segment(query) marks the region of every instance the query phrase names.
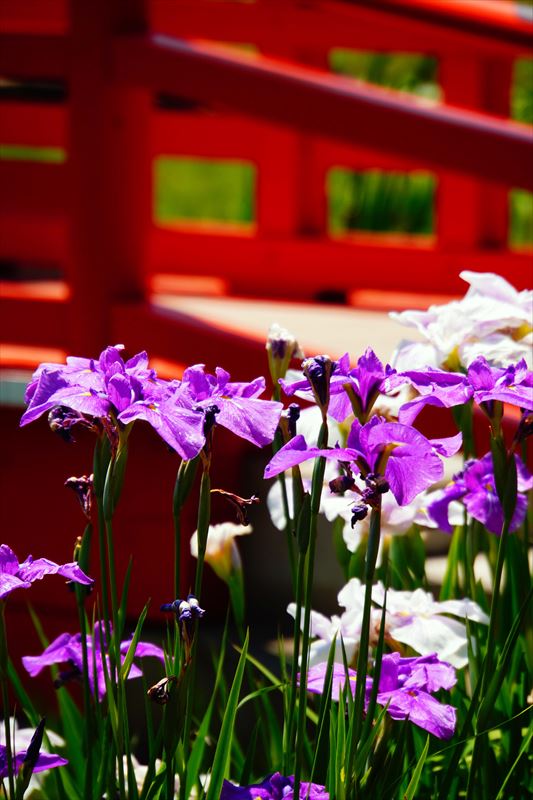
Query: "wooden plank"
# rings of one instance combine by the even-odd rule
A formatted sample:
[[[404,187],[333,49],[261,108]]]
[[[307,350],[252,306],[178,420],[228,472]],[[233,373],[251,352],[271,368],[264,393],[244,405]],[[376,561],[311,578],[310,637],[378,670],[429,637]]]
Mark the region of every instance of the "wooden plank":
[[[301,67],[282,65],[269,58],[253,59],[238,55],[228,49],[206,44],[189,43],[160,36],[131,37],[116,38],[115,47],[117,77],[128,84],[211,103],[222,104],[257,117],[286,124],[346,142],[355,142],[387,151],[393,147],[400,154],[419,158],[428,164],[526,189],[533,189],[533,140],[528,127],[514,123],[507,123],[490,116],[443,106],[433,107],[389,90],[359,86],[352,81]]]
[[[4,77],[26,79],[66,79],[68,72],[68,42],[65,36],[49,34],[45,35],[32,34],[2,33],[0,37],[0,74]]]
[[[209,234],[176,228],[153,228],[150,238],[149,268],[152,273],[176,273],[219,277],[226,281],[230,292],[243,295],[310,299],[324,292],[347,293],[360,288],[386,289],[413,292],[434,292],[437,274],[440,292],[454,294],[463,292],[463,283],[457,275],[463,269],[498,272],[520,289],[528,287],[532,253],[513,253],[506,251],[484,251],[474,248],[447,252],[436,249],[433,240],[422,237],[406,237],[364,234],[337,239],[311,237],[303,238],[282,237],[266,239],[218,233]]]
[[[65,211],[65,196],[67,177],[66,164],[35,163],[22,161],[12,161],[2,160],[0,164],[0,213],[22,214],[50,216],[57,215]]]
[[[35,103],[12,101],[0,102],[0,137],[2,144],[6,144],[33,147],[44,147],[67,148],[67,108],[62,104]]]
[[[499,53],[510,58],[527,53],[530,48],[531,25],[517,17],[509,28],[497,22],[477,21],[473,25],[452,15],[431,15],[430,10],[433,1],[426,3],[426,14],[413,13],[406,0],[396,6],[365,0],[354,2],[312,1],[301,4],[286,1],[282,10],[275,8],[273,13],[268,3],[236,3],[229,0],[219,0],[215,3],[198,0],[154,0],[151,6],[151,26],[153,30],[180,37],[209,39],[230,42],[257,44],[266,37],[279,44],[287,44],[299,48],[312,48],[327,45],[356,49],[430,53],[436,56],[461,49],[477,53],[494,54]]]
[[[45,299],[36,292],[34,297],[12,296],[7,296],[0,292],[0,315],[2,332],[0,337],[0,341],[20,345],[36,345],[47,348],[64,349],[68,340],[67,319],[68,306],[64,301],[50,298]]]

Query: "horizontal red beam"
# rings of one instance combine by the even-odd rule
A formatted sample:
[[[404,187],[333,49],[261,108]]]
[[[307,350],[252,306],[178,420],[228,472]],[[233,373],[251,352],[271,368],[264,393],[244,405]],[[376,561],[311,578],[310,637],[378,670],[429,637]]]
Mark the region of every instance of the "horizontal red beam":
[[[9,296],[2,291],[0,286],[0,312],[1,328],[0,341],[21,345],[37,345],[41,347],[63,349],[68,339],[67,316],[68,307],[64,300],[47,297],[43,299],[37,291],[33,297],[17,296]]]
[[[0,104],[0,140],[3,144],[18,145],[32,147],[46,147],[67,148],[67,106],[60,104],[21,102],[16,101],[7,101]]]
[[[14,34],[1,33],[0,38],[0,75],[11,78],[67,78],[69,67],[68,40],[65,36],[49,34],[45,35],[31,34]]]
[[[229,49],[206,44],[192,43],[161,36],[141,37],[117,37],[115,48],[117,77],[125,82],[219,106],[224,105],[259,118],[290,125],[316,134],[387,151],[393,149],[403,156],[419,158],[428,164],[527,189],[533,189],[533,138],[528,127],[499,120],[490,116],[445,106],[431,107],[417,100],[395,92],[362,86],[352,81],[312,70],[280,63],[268,58],[255,59],[237,55]]]
[[[65,216],[45,216],[41,214],[36,216],[30,216],[26,214],[5,213],[0,215],[0,259],[6,261],[17,261],[57,265],[65,262],[67,251],[67,221]]]
[[[307,53],[312,51],[323,53],[334,47],[369,50],[412,51],[439,56],[461,49],[475,54],[511,58],[529,51],[531,25],[517,17],[510,21],[508,14],[486,15],[453,13],[453,8],[458,2],[431,0],[415,13],[410,2],[390,3],[361,0],[357,3],[322,0],[300,4],[293,2],[274,2],[236,3],[231,0],[219,0],[215,3],[203,0],[154,0],[150,6],[152,30],[185,38],[200,38],[222,41],[254,44],[264,51]],[[450,13],[445,14],[447,4]]]
[[[41,214],[47,216],[57,215],[66,209],[67,202],[66,195],[66,165],[62,164],[40,163],[21,161],[9,161],[5,160],[0,162],[0,211],[5,213],[20,214]]]
[[[432,242],[421,237],[400,237],[360,234],[341,239],[317,238],[269,239],[216,234],[210,235],[174,228],[154,228],[150,236],[149,265],[154,273],[177,273],[221,277],[227,282],[230,293],[246,295],[309,299],[326,290],[346,292],[366,288],[421,292],[434,292],[437,275],[440,293],[463,294],[464,286],[457,274],[463,269],[498,272],[519,288],[527,288],[531,271],[531,253],[521,253],[469,250],[446,252],[433,249]]]

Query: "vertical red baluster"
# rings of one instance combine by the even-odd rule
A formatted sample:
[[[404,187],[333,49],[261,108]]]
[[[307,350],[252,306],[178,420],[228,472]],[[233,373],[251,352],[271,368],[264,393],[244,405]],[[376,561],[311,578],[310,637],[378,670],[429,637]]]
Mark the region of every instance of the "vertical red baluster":
[[[144,293],[143,267],[147,233],[151,215],[151,166],[148,159],[148,144],[151,98],[145,90],[117,85],[114,81],[113,37],[121,33],[144,33],[148,26],[145,0],[71,0],[71,49],[72,61],[69,91],[70,125],[69,169],[70,177],[69,208],[70,251],[67,275],[72,288],[69,339],[69,350],[86,354],[94,353],[121,333],[112,329],[113,306],[117,303],[142,300]]]

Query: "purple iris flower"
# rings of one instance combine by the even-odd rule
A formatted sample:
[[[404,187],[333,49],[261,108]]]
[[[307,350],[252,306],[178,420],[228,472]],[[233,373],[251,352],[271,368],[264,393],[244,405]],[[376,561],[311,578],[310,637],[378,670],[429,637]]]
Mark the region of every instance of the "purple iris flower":
[[[491,402],[496,400],[514,405],[529,411],[533,410],[533,373],[528,369],[524,359],[506,368],[491,367],[483,356],[478,356],[469,367],[467,375],[448,372],[435,368],[401,372],[401,377],[406,378],[419,393],[419,397],[403,405],[400,410],[399,421],[410,425],[425,405],[430,405],[448,408],[465,403],[472,399],[478,404]]]
[[[62,406],[77,412],[98,418],[107,417],[112,412],[118,414],[138,398],[160,394],[165,382],[159,380],[154,371],[148,368],[148,358],[145,352],[140,353],[125,362],[121,355],[122,345],[106,348],[96,360],[69,356],[65,365],[47,363],[41,364],[34,374],[25,394],[25,400],[28,406],[21,419],[21,426],[28,424],[56,406]]]
[[[414,724],[441,739],[450,739],[455,730],[456,720],[456,709],[435,699],[431,694],[441,689],[450,689],[456,682],[455,669],[449,664],[440,661],[435,654],[411,658],[402,658],[399,653],[383,655],[377,703],[387,707],[387,713],[395,720],[408,719]],[[307,686],[309,692],[323,694],[327,667],[325,662],[309,668]],[[338,701],[346,680],[346,672],[343,664],[333,663],[332,698]],[[349,688],[354,696],[357,675],[356,670],[348,669]],[[365,704],[368,705],[373,682],[371,677],[366,678]]]
[[[495,400],[511,404],[529,411],[533,411],[533,373],[527,367],[526,360],[522,359],[515,365],[511,365],[505,368],[499,368],[491,367],[483,356],[479,356],[468,368],[468,379],[473,391],[474,399],[478,404]]]
[[[22,564],[8,545],[2,544],[0,548],[0,601],[13,591],[20,588],[28,589],[35,580],[41,580],[45,575],[58,574],[72,581],[91,586],[95,581],[84,573],[76,562],[72,562],[61,565],[44,558],[34,560],[30,554]]]
[[[83,655],[81,634],[72,635],[65,633],[57,637],[43,652],[40,656],[28,656],[22,658],[23,665],[32,678],[38,675],[45,667],[55,664],[69,664],[70,669],[59,676],[58,687],[70,679],[81,678],[83,669]],[[108,674],[111,668],[108,655],[102,649],[102,643],[106,649],[105,633],[101,624],[97,623],[94,629],[94,636],[87,635],[89,682],[94,695],[97,691],[97,696],[100,701],[106,693],[104,666],[104,659]],[[140,658],[150,656],[158,658],[163,664],[165,663],[163,650],[154,644],[138,641],[134,656]],[[128,675],[128,679],[141,677],[142,672],[133,662]],[[120,650],[123,662],[132,640],[131,638],[120,643]],[[96,667],[96,682],[95,679],[95,665]]]
[[[252,798],[259,798],[263,800],[294,800],[294,776],[285,777],[277,772],[265,778],[260,784],[255,784],[244,787],[237,786],[225,780],[221,791],[220,800],[248,800]],[[301,782],[299,789],[299,797],[311,800],[329,800],[329,795],[324,786],[313,783]]]
[[[83,415],[108,421],[117,419],[125,425],[139,419],[147,421],[168,445],[184,459],[194,458],[204,446],[203,417],[200,412],[176,403],[171,399],[180,382],[169,382],[159,379],[154,370],[149,368],[147,355],[144,351],[125,361],[121,356],[122,345],[106,348],[97,360],[73,357],[68,357],[66,365],[44,364],[39,367],[27,389],[25,397],[28,406],[21,419],[22,426],[33,421],[46,412],[59,407],[60,414],[55,413],[51,425],[60,432],[67,430],[67,435],[73,425],[88,423]]]
[[[448,520],[449,503],[462,500],[470,516],[482,523],[491,532],[500,535],[504,522],[503,510],[497,493],[493,465],[492,454],[488,453],[480,459],[467,461],[464,468],[443,491],[441,495],[429,505],[427,511],[440,529],[451,533],[453,529]],[[519,457],[515,455],[517,470],[517,485],[518,491],[515,510],[511,521],[510,530],[514,531],[523,523],[527,509],[527,498],[524,493],[533,488],[533,477]]]
[[[68,760],[56,755],[43,752],[39,754],[32,771],[34,773],[41,772],[48,769],[65,765],[68,763]],[[7,750],[6,746],[0,744],[0,779],[7,778],[9,773],[8,768]],[[16,774],[22,765],[27,754],[27,750],[22,750],[15,754],[13,760],[13,772]]]
[[[347,441],[347,447],[321,450],[316,447],[308,447],[303,436],[297,435],[276,453],[265,469],[264,478],[271,478],[283,471],[312,458],[322,456],[328,459],[345,462],[354,462],[363,477],[370,475],[384,477],[399,505],[407,505],[418,494],[443,477],[443,467],[440,456],[450,456],[457,452],[461,445],[462,438],[460,434],[450,438],[429,440],[414,428],[398,423],[386,422],[383,418],[375,416],[363,426],[357,419],[353,422]]]
[[[216,423],[230,430],[238,436],[247,440],[260,447],[270,443],[273,439],[277,428],[283,407],[282,403],[259,399],[260,395],[265,391],[265,380],[261,377],[249,382],[230,382],[230,373],[217,366],[214,375],[205,372],[205,365],[197,364],[185,370],[182,382],[174,394],[174,401],[179,406],[185,406],[206,412],[216,406],[218,410],[216,414]]]
[[[390,391],[400,384],[405,382],[405,378],[399,379],[394,369],[388,365],[384,366],[371,348],[367,348],[364,354],[360,356],[356,368],[350,368],[350,361],[349,354],[345,353],[334,365],[329,384],[330,400],[327,413],[339,422],[343,422],[353,411],[350,394],[361,417],[366,418],[380,392]],[[294,382],[279,381],[285,394],[291,396],[295,394],[312,401],[313,395],[311,384],[309,379],[305,378]]]

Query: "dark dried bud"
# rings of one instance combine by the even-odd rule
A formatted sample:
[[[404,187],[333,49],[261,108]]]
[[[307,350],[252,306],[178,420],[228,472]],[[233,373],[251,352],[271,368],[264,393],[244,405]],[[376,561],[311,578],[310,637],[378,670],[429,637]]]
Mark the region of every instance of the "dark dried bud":
[[[334,479],[329,482],[329,487],[331,492],[337,494],[343,494],[347,491],[353,489],[355,485],[355,480],[350,476],[346,475],[342,475]]]
[[[300,417],[301,410],[299,405],[295,403],[291,403],[288,408],[286,412],[286,417],[287,415],[289,433],[291,438],[295,437],[297,432],[297,422]]]
[[[360,521],[366,518],[368,513],[368,509],[366,505],[362,504],[357,504],[352,507],[352,512],[351,527],[354,528],[356,522]]]
[[[367,487],[374,493],[383,494],[389,491],[390,487],[388,481],[384,477],[377,473],[368,473],[364,479]]]
[[[243,498],[233,493],[218,489],[212,489],[211,493],[219,494],[227,499],[234,508],[236,512],[238,524],[245,526],[249,525],[248,512],[249,508],[254,504],[260,503],[260,500],[257,496],[253,495],[249,498]]]
[[[174,676],[169,676],[162,679],[147,690],[147,695],[152,701],[162,705],[167,704],[170,698],[170,692],[172,684],[176,682],[177,678]]]
[[[72,489],[78,498],[84,514],[90,521],[91,517],[91,510],[93,495],[93,476],[92,474],[88,476],[84,475],[78,478],[76,477],[70,477],[65,482],[65,487]]]
[[[533,434],[533,415],[530,411],[525,411],[521,418],[513,440],[517,444],[523,442],[526,438]]]
[[[50,410],[48,417],[48,423],[51,430],[56,433],[68,443],[74,442],[75,440],[72,434],[71,429],[76,425],[82,425],[91,428],[92,424],[79,413],[63,406],[57,406]]]
[[[82,674],[79,668],[73,665],[71,669],[62,671],[59,672],[56,678],[53,683],[54,688],[58,689],[74,680],[80,682],[82,677]]]
[[[220,413],[220,409],[217,405],[213,404],[206,408],[204,414],[204,422],[203,431],[206,438],[208,437],[216,423],[216,415]]]
[[[304,375],[308,380],[310,384],[316,401],[321,410],[326,413],[329,403],[329,391],[330,379],[337,365],[328,355],[322,355],[305,360],[302,366]]]

